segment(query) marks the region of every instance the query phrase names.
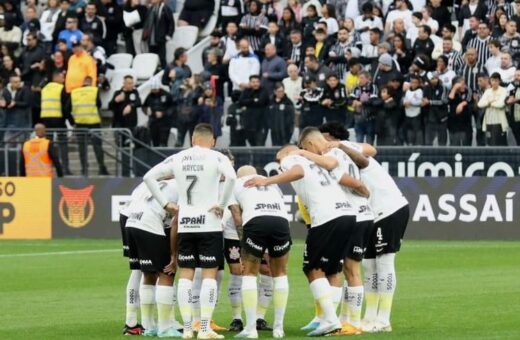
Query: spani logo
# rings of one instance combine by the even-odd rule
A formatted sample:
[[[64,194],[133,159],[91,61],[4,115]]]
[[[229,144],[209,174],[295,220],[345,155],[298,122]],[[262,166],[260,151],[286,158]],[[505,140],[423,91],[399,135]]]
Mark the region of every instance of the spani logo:
[[[59,213],[63,222],[70,227],[75,228],[82,228],[90,222],[94,214],[94,204],[91,196],[94,186],[92,185],[82,189],[71,189],[61,185],[59,187],[62,196],[59,203]]]

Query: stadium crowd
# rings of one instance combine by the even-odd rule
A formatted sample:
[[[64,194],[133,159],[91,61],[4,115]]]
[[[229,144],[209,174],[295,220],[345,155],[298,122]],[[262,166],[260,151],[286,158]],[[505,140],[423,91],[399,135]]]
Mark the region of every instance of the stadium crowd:
[[[87,2],[83,0],[50,0],[46,2],[6,0],[0,3],[0,87],[0,128],[29,128],[41,120],[49,127],[65,127],[66,119],[74,126],[75,115],[69,106],[71,92],[83,86],[87,77],[101,90],[109,89],[110,83],[105,75],[112,66],[106,59],[117,51],[118,35],[124,36],[126,52],[133,54],[147,52],[157,53],[164,73],[162,79],[153,83],[151,93],[140,99],[133,77],[126,78],[123,88],[117,89],[109,105],[113,127],[136,128],[139,108],[149,117],[148,125],[154,146],[166,146],[171,126],[178,129],[177,146],[183,145],[185,134],[192,132],[197,123],[210,123],[219,137],[222,133],[222,124],[230,125],[231,146],[264,146],[269,132],[273,145],[282,145],[290,141],[295,127],[318,126],[325,121],[338,121],[355,130],[357,141],[387,145],[473,145],[508,145],[507,132],[510,128],[518,144],[520,137],[520,71],[516,69],[520,60],[520,1],[489,0],[485,1],[398,0],[392,1],[300,0],[220,0],[217,28],[210,35],[210,44],[203,53],[204,72],[195,75],[187,64],[187,50],[176,48],[172,64],[166,61],[166,42],[172,39],[176,27],[188,25],[204,28],[213,13],[215,0],[191,0],[185,2],[176,23],[174,16],[176,1],[102,0]],[[49,116],[45,102],[56,99],[57,92],[45,88],[56,82],[65,84],[59,117]],[[232,100],[231,106],[225,105],[227,93]]]

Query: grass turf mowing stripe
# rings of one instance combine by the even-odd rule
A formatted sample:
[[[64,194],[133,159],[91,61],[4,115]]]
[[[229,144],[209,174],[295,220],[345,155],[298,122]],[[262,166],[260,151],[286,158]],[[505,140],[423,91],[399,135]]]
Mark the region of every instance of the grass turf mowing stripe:
[[[69,251],[49,252],[31,253],[9,254],[0,254],[0,258],[25,257],[38,256],[44,256],[67,255],[72,255],[91,254],[102,253],[121,252],[121,249],[100,249],[98,250],[87,250]]]

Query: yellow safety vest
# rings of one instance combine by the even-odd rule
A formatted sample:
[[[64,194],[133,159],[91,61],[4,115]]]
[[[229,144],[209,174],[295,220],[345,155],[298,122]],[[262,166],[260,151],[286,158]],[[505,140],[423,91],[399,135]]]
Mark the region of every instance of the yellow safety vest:
[[[62,118],[63,116],[62,112],[61,97],[64,86],[65,85],[54,82],[50,82],[42,89],[41,94],[41,118]]]
[[[76,124],[98,124],[101,122],[97,106],[97,100],[98,88],[93,86],[88,86],[75,89],[71,92],[72,114]]]
[[[53,177],[52,166],[52,161],[48,154],[49,148],[49,140],[45,138],[35,138],[25,142],[23,146],[23,152],[25,164],[26,176],[29,177]]]

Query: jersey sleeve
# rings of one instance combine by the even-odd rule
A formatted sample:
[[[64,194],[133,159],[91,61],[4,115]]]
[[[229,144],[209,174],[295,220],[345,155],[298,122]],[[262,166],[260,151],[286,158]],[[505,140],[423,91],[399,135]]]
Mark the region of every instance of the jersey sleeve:
[[[164,161],[155,166],[147,172],[143,178],[143,180],[155,199],[157,200],[161,207],[165,207],[169,202],[167,198],[162,191],[161,191],[157,181],[162,178],[174,176],[174,173],[172,164],[175,160],[175,155],[168,158]]]
[[[338,161],[338,165],[332,170],[330,171],[331,175],[331,177],[335,179],[339,182],[344,174],[348,172],[347,158],[348,156],[343,152],[339,149],[335,148],[330,150],[327,154],[327,156],[329,156],[333,157]]]
[[[293,167],[297,165],[301,165],[298,159],[298,157],[294,156],[287,156],[282,160],[280,165],[283,171],[287,171],[291,169]]]
[[[236,174],[233,168],[229,159],[220,153],[217,157],[218,165],[219,172],[225,177],[225,180],[223,186],[222,194],[220,198],[219,207],[226,207],[230,197],[234,189],[236,180]]]
[[[360,144],[351,142],[349,141],[343,141],[342,143],[346,146],[358,152],[363,154],[363,148]]]

